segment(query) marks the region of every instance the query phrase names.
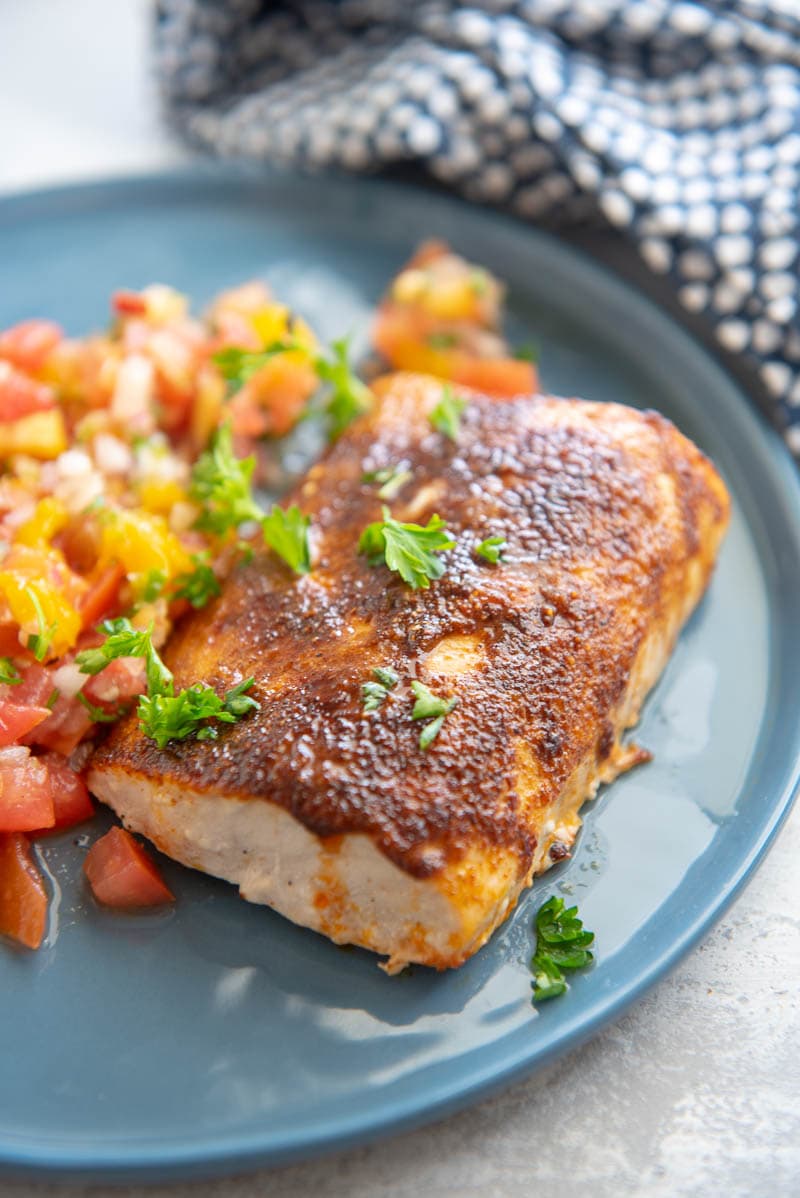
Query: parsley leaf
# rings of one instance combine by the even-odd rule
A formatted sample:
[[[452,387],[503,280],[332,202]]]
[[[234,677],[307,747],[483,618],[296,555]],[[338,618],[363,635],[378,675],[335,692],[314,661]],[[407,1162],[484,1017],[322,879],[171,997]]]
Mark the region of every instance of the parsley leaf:
[[[227,346],[213,355],[213,360],[226,380],[233,383],[235,389],[241,388],[276,355],[295,346],[278,342],[262,351],[250,351],[234,346]]]
[[[475,553],[491,564],[496,564],[502,560],[507,543],[505,539],[501,536],[491,536],[482,541],[475,549]]]
[[[350,423],[370,408],[372,401],[372,392],[353,371],[348,362],[349,338],[343,338],[331,343],[331,357],[327,359],[320,355],[316,356],[313,364],[319,379],[330,386],[332,392],[325,405],[325,410],[331,421],[331,437],[336,440]]]
[[[261,520],[265,542],[298,574],[310,573],[310,549],[308,535],[310,518],[302,513],[297,505],[292,505],[287,511],[274,504],[270,514]]]
[[[441,398],[429,414],[429,420],[433,428],[453,440],[457,440],[460,428],[461,416],[467,405],[467,401],[456,395],[450,386],[446,385],[442,391]]]
[[[541,1001],[562,995],[569,988],[563,971],[583,968],[593,960],[593,955],[587,947],[594,941],[594,933],[584,930],[582,920],[578,918],[576,905],[564,911],[564,900],[553,895],[539,909],[535,917],[537,937],[536,949],[530,964],[534,979],[533,1002]]]
[[[6,656],[0,657],[0,684],[11,685],[16,685],[21,683],[22,679],[11,658]]]
[[[99,627],[106,635],[106,639],[101,646],[84,650],[77,654],[75,660],[81,672],[91,675],[97,675],[112,661],[120,657],[142,657],[145,661],[148,691],[152,694],[172,694],[173,675],[163,662],[152,642],[152,626],[145,630],[136,630],[125,616],[104,621]]]
[[[194,734],[201,741],[217,739],[218,732],[210,720],[231,724],[259,707],[258,702],[245,693],[254,684],[254,678],[250,677],[227,692],[221,699],[212,688],[199,683],[184,689],[178,695],[166,694],[144,695],[140,697],[137,712],[142,730],[162,750],[172,739],[183,740]]]
[[[444,572],[445,564],[434,555],[453,548],[455,544],[445,526],[445,522],[437,515],[432,516],[425,527],[414,523],[402,523],[392,519],[388,508],[383,506],[383,520],[371,523],[362,533],[358,545],[358,551],[366,555],[372,567],[384,561],[389,569],[397,573],[413,589],[428,589],[431,579],[438,579]]]
[[[154,569],[151,569],[147,575],[140,596],[141,600],[146,603],[154,602],[162,593],[167,581],[167,576],[165,572]]]
[[[152,628],[143,631],[134,629],[126,617],[102,622],[100,628],[107,634],[103,645],[82,651],[75,659],[82,673],[96,675],[117,657],[140,656],[146,661],[147,693],[140,696],[137,711],[142,731],[162,749],[172,739],[184,739],[194,733],[200,741],[217,738],[217,730],[208,720],[232,724],[259,706],[256,700],[246,694],[255,681],[252,677],[235,686],[221,698],[209,687],[199,683],[184,689],[175,696],[173,675],[160,658],[152,642]],[[79,696],[94,720],[107,720],[111,717]]]
[[[396,685],[399,679],[395,671],[390,668],[378,667],[372,670],[375,681],[364,682],[361,687],[364,713],[376,710],[387,698],[390,690]]]
[[[413,475],[411,470],[404,468],[405,463],[395,466],[387,467],[365,473],[362,477],[362,483],[377,483],[381,484],[377,493],[379,498],[386,500],[394,499],[406,483],[412,479]]]
[[[37,634],[30,634],[27,639],[27,648],[31,651],[38,662],[42,662],[47,656],[51,646],[56,627],[55,623],[47,625],[39,597],[31,586],[26,585],[23,589],[34,609],[39,630]]]
[[[538,346],[535,342],[529,342],[518,347],[514,352],[513,357],[518,360],[530,362],[534,364],[538,364],[540,357],[540,350]]]
[[[253,457],[241,460],[234,455],[230,425],[223,425],[217,430],[210,447],[198,460],[194,468],[190,495],[204,505],[204,511],[196,522],[196,528],[222,536],[247,521],[254,520],[261,524],[265,542],[298,574],[310,572],[310,552],[308,540],[309,518],[295,505],[285,511],[275,504],[267,516],[254,498],[251,482],[255,461]],[[195,607],[202,606],[220,590],[210,568],[196,558],[197,568],[191,575],[183,576],[184,587],[192,592],[184,594]]]
[[[193,555],[195,570],[176,576],[174,597],[186,599],[195,609],[200,609],[206,606],[210,601],[221,593],[221,587],[214,571],[199,555]]]
[[[423,683],[417,680],[412,680],[410,684],[416,700],[412,712],[412,720],[426,719],[431,721],[424,726],[420,735],[419,744],[420,749],[424,751],[428,748],[440,731],[446,716],[454,709],[458,702],[458,698],[445,699],[436,695]]]
[[[203,510],[195,525],[199,530],[222,536],[249,520],[259,520],[263,514],[253,496],[251,481],[256,458],[237,459],[233,451],[231,425],[223,424],[216,430],[209,448],[198,459],[193,469],[189,496],[203,506]]]

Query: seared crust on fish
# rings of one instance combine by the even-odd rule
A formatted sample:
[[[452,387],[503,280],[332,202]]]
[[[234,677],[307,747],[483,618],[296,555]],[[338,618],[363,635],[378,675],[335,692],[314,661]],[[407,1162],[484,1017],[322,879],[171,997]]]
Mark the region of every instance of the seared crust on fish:
[[[312,573],[298,578],[269,550],[234,571],[218,600],[180,625],[165,655],[180,688],[202,680],[222,692],[253,674],[260,710],[224,730],[216,743],[172,742],[163,752],[141,734],[133,714],[116,727],[94,758],[89,785],[134,830],[180,861],[237,883],[246,899],[267,903],[299,923],[388,956],[391,971],[413,961],[443,968],[460,964],[483,944],[536,873],[570,851],[584,800],[644,754],[620,742],[667,661],[679,632],[707,586],[730,511],[725,485],[706,457],[661,415],[619,406],[536,396],[500,402],[470,392],[456,441],[433,429],[428,416],[441,397],[441,382],[402,373],[381,381],[375,408],[346,432],[290,496],[312,518]],[[412,590],[383,565],[373,566],[356,550],[363,528],[382,517],[377,484],[363,481],[365,473],[397,465],[413,474],[389,505],[395,519],[423,524],[440,514],[458,545],[443,556],[446,572],[427,589]],[[412,678],[459,702],[426,752],[419,747],[421,723],[412,719]],[[361,688],[376,667],[391,667],[401,679],[377,711],[363,712]],[[502,536],[508,547],[496,566],[475,554],[488,536]]]

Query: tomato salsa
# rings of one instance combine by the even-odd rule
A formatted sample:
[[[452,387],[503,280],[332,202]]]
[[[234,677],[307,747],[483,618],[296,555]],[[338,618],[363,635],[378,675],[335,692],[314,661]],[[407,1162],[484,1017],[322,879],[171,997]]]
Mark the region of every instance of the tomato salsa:
[[[255,281],[219,295],[201,317],[191,316],[186,298],[163,284],[113,294],[108,330],[74,339],[48,319],[26,320],[0,333],[0,932],[22,947],[37,948],[46,934],[48,893],[36,858],[35,841],[91,819],[95,808],[82,776],[98,736],[145,694],[158,652],[183,614],[212,600],[241,551],[239,528],[220,526],[208,509],[202,479],[230,468],[249,481],[265,441],[284,436],[327,388],[331,436],[362,410],[371,393],[349,368],[345,342],[324,348],[306,323]],[[500,282],[438,243],[426,243],[395,279],[378,310],[373,333],[375,347],[391,368],[421,371],[501,397],[536,390],[536,372],[531,360],[511,354],[499,331],[503,293]],[[150,857],[128,833],[117,826],[90,846],[83,869],[97,901],[119,908],[156,905],[174,900]],[[246,711],[245,686],[208,707],[220,721]],[[123,650],[104,652],[114,635]]]

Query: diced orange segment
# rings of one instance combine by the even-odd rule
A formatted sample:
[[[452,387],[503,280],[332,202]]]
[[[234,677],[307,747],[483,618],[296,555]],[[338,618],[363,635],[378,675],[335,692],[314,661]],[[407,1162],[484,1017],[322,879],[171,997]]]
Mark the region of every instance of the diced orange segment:
[[[142,505],[148,512],[167,515],[176,504],[186,501],[187,496],[183,487],[176,480],[150,478],[144,480],[139,486],[139,498]]]
[[[53,460],[67,449],[67,436],[63,416],[59,409],[52,408],[48,411],[34,412],[17,420],[9,422],[0,422],[0,458],[14,454],[26,454],[41,460]]]
[[[170,579],[181,573],[188,573],[193,569],[191,557],[161,515],[141,511],[119,509],[110,514],[102,530],[102,547],[101,560],[105,563],[120,561],[131,579],[141,578],[145,579],[154,571]]]
[[[27,637],[42,636],[46,644],[44,654],[48,659],[59,656],[74,646],[81,629],[81,619],[74,605],[67,599],[62,591],[45,577],[35,577],[12,569],[0,570],[0,596],[4,597],[13,618]]]
[[[15,543],[33,547],[48,546],[53,537],[65,527],[69,520],[69,515],[64,505],[52,496],[47,496],[39,501],[32,517],[20,526],[15,536]]]
[[[255,310],[250,316],[250,320],[255,333],[263,345],[267,347],[278,341],[282,340],[287,336],[289,312],[287,308],[282,305],[270,303],[262,306]]]

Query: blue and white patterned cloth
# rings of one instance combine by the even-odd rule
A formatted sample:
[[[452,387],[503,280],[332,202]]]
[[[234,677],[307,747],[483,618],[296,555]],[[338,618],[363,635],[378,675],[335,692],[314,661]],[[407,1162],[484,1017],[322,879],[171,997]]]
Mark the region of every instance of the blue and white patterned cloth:
[[[800,339],[798,235],[800,186],[800,0],[484,0],[468,5],[446,0],[299,0],[291,4],[261,0],[161,0],[157,6],[157,61],[162,91],[172,120],[185,135],[222,155],[299,165],[367,170],[413,161],[472,199],[500,204],[537,223],[601,217],[630,235],[652,270],[671,276],[684,308],[709,320],[722,347],[749,358],[759,372],[790,447],[800,455]]]

